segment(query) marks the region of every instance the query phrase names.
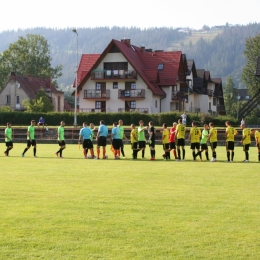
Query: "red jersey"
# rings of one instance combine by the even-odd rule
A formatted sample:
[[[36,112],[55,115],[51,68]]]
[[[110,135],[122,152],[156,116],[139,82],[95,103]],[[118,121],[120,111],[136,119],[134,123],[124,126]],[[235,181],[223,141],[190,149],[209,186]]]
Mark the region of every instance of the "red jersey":
[[[176,132],[176,127],[172,127],[171,129],[170,127],[170,135],[169,142],[175,142],[175,137],[176,133],[175,130]]]

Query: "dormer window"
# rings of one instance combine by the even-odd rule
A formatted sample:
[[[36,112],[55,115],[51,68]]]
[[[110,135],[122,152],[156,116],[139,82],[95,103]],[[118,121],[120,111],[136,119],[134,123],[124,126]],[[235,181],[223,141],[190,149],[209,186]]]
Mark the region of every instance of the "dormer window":
[[[164,64],[160,63],[162,64],[158,64],[158,70],[163,70]]]

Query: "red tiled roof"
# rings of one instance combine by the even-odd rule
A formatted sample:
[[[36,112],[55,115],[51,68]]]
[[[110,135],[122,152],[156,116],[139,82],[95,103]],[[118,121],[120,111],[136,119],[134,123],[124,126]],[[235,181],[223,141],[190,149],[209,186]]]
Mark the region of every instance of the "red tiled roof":
[[[64,101],[64,110],[68,111],[72,111],[73,108],[71,107],[69,103],[65,100]]]
[[[103,60],[105,56],[112,48],[117,47],[136,71],[138,74],[144,81],[154,94],[162,96],[166,95],[164,91],[162,90],[161,86],[170,86],[175,85],[179,82],[185,82],[186,79],[185,74],[187,68],[184,64],[182,57],[182,53],[180,51],[172,52],[146,52],[144,49],[130,44],[130,40],[121,40],[123,41],[112,40],[101,55],[97,55],[91,59],[91,55],[89,54],[83,55],[79,67],[79,71],[80,75],[83,75],[82,71],[86,72],[79,82],[79,90],[81,90],[83,85],[87,80],[90,76],[91,70],[95,69],[98,65]],[[163,70],[158,70],[158,65],[163,63]],[[87,64],[87,58],[89,62],[88,66],[89,70],[83,69]]]
[[[22,88],[30,99],[36,98],[35,97],[36,93],[42,88],[46,91],[57,92],[61,92],[56,89],[56,87],[51,83],[51,79],[49,77],[48,79],[44,78],[37,78],[30,76],[26,76],[28,77],[16,75],[13,72],[9,80],[12,79],[16,79],[18,83],[20,83],[21,90]]]

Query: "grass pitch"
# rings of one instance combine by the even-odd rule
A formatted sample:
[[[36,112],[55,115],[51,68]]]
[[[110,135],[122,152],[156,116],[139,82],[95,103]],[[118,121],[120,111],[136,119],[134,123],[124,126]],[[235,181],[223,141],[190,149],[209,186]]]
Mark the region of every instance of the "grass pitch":
[[[8,157],[0,156],[1,167],[0,176],[0,259],[259,259],[260,251],[260,199],[260,176],[256,148],[250,147],[250,163],[240,163],[245,158],[241,147],[236,147],[235,163],[227,163],[224,147],[217,147],[219,161],[215,163],[205,162],[193,162],[190,149],[186,147],[186,162],[162,161],[162,147],[157,145],[157,161],[142,160],[132,161],[130,157],[131,151],[129,145],[125,145],[127,160],[113,160],[110,150],[108,160],[85,160],[77,145],[68,145],[64,153],[64,159],[58,159],[54,154],[58,149],[57,145],[39,144],[37,154],[40,158],[33,158],[31,148],[26,154],[24,158],[20,156],[26,144],[16,144]],[[147,148],[146,157],[149,158],[149,153]]]

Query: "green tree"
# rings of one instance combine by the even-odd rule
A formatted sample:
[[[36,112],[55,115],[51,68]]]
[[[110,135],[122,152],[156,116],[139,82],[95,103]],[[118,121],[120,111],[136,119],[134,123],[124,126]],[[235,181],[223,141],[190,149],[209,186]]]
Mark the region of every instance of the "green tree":
[[[24,75],[25,76],[30,75],[34,77],[52,78],[54,85],[56,82],[57,78],[61,76],[62,65],[59,65],[52,69],[51,62],[51,58],[50,53],[49,46],[47,42],[44,37],[39,35],[33,34],[29,34],[25,37],[19,37],[18,41],[9,45],[9,48],[3,52],[0,56],[0,87],[2,87],[9,76],[11,71],[13,71],[20,75]]]
[[[250,94],[253,95],[259,90],[260,86],[260,78],[256,77],[255,75],[257,63],[257,60],[260,55],[260,34],[256,35],[258,36],[248,38],[246,41],[246,48],[244,52],[244,54],[247,59],[246,65],[243,69],[242,76],[242,80],[248,89]]]
[[[230,74],[227,78],[225,87],[224,88],[224,97],[225,107],[227,115],[231,116],[235,116],[236,110],[233,109],[233,104],[235,104],[237,100],[237,92],[231,75]]]
[[[23,101],[23,105],[26,109],[27,112],[44,112],[44,113],[53,111],[54,109],[54,107],[50,99],[46,94],[43,89],[42,87],[36,94],[36,95],[35,99],[29,100],[25,100]]]

